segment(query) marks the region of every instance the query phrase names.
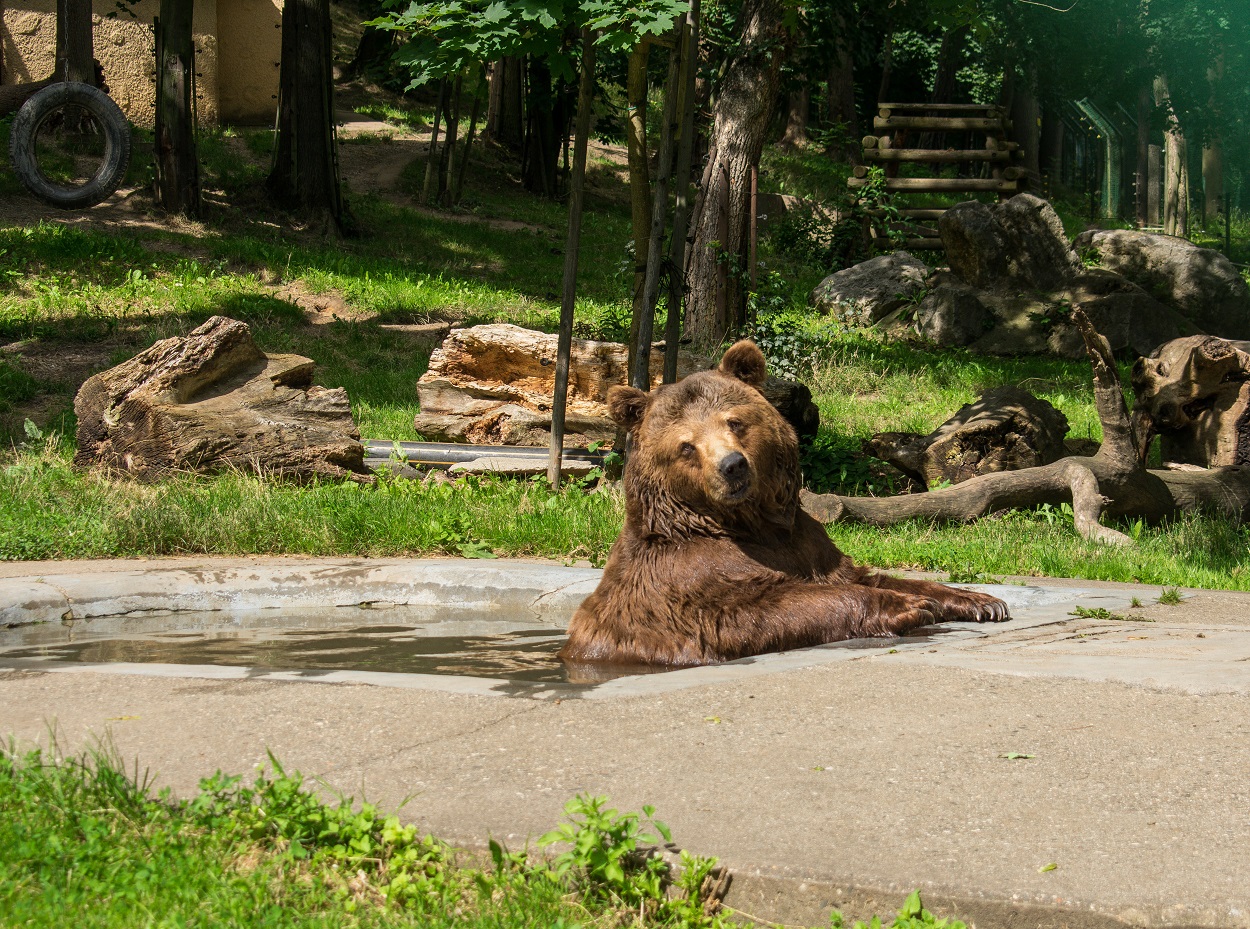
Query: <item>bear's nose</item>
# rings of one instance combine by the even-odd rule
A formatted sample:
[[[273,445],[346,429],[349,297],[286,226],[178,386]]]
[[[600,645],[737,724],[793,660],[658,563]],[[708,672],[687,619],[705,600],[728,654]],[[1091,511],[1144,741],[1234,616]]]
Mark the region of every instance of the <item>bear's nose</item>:
[[[749,472],[749,464],[744,455],[736,451],[724,457],[719,464],[719,469],[724,478],[731,482],[737,482],[743,480]]]

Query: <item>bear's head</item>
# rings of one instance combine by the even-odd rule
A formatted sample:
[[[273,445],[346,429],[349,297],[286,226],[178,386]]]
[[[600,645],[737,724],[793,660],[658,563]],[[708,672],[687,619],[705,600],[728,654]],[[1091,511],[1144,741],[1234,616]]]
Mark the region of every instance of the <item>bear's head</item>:
[[[765,531],[792,528],[796,516],[801,478],[796,432],[758,390],[766,380],[765,358],[755,343],[743,340],[730,347],[715,370],[700,372],[649,393],[631,387],[615,386],[606,397],[612,419],[630,432],[630,449],[625,475],[627,518],[643,536],[674,538],[693,535],[745,537]]]

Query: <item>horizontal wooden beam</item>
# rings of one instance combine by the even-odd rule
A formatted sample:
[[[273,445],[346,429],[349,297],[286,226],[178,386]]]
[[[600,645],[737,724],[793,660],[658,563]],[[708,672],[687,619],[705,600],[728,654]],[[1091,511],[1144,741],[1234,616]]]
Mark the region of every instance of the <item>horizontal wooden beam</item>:
[[[900,192],[1015,192],[1018,188],[1017,182],[1007,180],[974,178],[886,178],[885,182],[887,191]],[[856,188],[865,186],[869,183],[869,179],[850,177],[847,182],[849,187]]]
[[[960,117],[934,117],[900,116],[885,118],[878,117],[874,119],[874,129],[881,131],[894,130],[959,131],[1007,132],[1011,127],[1011,121],[1002,118]]]
[[[986,162],[1009,162],[1012,158],[1011,152],[1004,150],[991,150],[987,149],[965,150],[907,149],[884,149],[866,147],[863,154],[866,159],[878,161],[931,163]]]
[[[879,103],[879,112],[883,110],[893,111],[958,112],[982,112],[999,113],[1004,112],[1004,108],[995,104],[989,105],[953,103],[944,104],[922,103]],[[888,116],[888,113],[881,113],[882,116]]]

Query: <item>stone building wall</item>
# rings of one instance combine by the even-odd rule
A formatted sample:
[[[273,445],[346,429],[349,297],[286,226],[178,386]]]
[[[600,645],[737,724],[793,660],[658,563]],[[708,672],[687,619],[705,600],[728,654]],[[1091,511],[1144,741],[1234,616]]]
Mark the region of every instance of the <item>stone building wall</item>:
[[[194,15],[194,41],[196,52],[196,102],[201,123],[268,124],[274,119],[278,81],[281,0],[196,0]],[[110,95],[136,125],[151,126],[154,121],[155,82],[153,20],[159,9],[159,0],[136,0],[128,4],[133,16],[121,11],[113,0],[93,0],[94,51],[102,66]],[[55,0],[0,0],[4,15],[0,24],[0,53],[3,65],[0,83],[11,84],[43,79],[51,74],[55,59]]]

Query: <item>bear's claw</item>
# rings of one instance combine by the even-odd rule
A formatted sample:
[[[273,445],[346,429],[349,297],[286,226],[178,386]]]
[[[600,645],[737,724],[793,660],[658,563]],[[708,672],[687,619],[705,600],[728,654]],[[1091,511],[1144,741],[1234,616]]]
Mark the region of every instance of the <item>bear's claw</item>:
[[[1010,619],[1008,606],[1003,600],[981,592],[960,590],[945,604],[941,612],[943,621],[988,622],[1002,622]]]

